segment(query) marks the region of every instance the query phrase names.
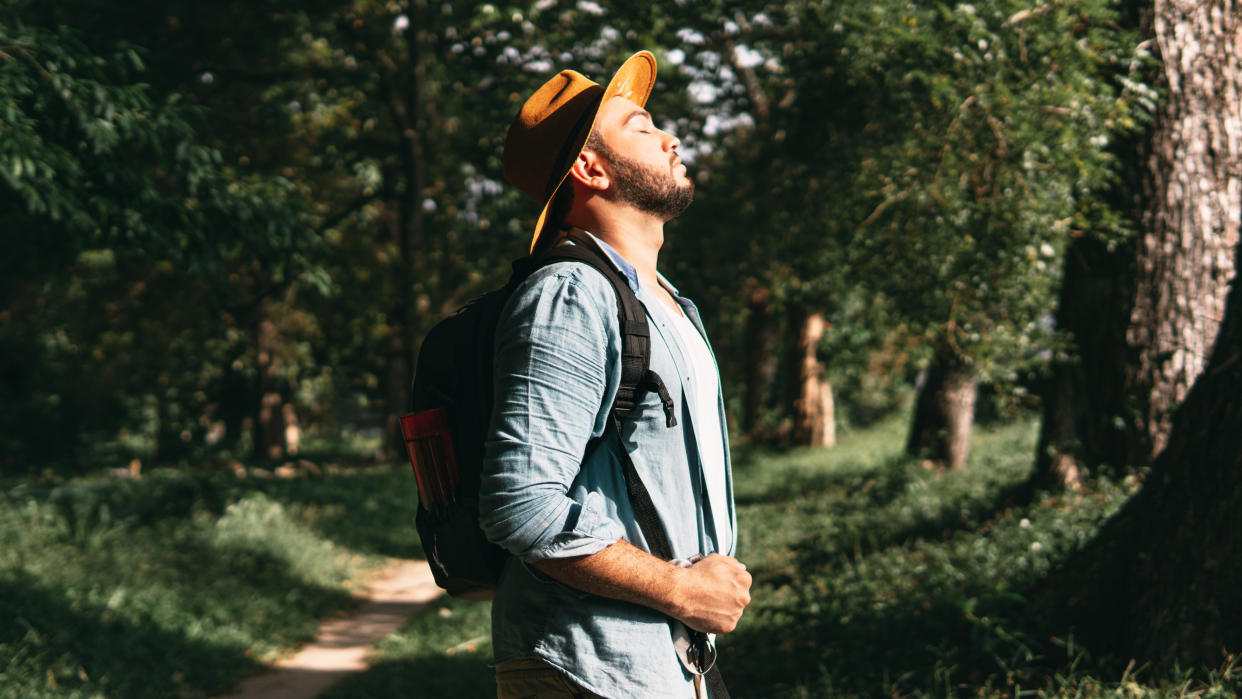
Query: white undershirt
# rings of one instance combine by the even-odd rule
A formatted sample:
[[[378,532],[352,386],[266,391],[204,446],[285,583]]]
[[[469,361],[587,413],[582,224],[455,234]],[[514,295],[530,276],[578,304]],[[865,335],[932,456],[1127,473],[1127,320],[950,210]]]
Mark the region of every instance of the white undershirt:
[[[714,359],[706,342],[695,326],[685,315],[660,304],[672,319],[671,324],[688,356],[689,365],[686,369],[690,381],[685,392],[690,410],[699,453],[702,464],[705,488],[720,554],[730,552],[733,542],[733,534],[728,502],[724,444],[719,408],[719,380]]]

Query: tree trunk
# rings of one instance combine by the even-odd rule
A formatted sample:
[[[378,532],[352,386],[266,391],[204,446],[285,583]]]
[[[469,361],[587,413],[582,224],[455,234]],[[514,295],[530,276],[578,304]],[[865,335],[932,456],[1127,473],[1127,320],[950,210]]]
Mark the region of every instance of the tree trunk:
[[[256,424],[255,445],[255,456],[260,460],[279,461],[285,457],[285,426],[283,409],[284,399],[280,384],[279,330],[268,314],[264,313],[259,323],[257,339],[260,398]]]
[[[1242,308],[1242,286],[1235,282],[1228,298],[1227,313],[1211,358],[1174,418],[1166,448],[1157,459],[1143,488],[1051,582],[1039,604],[1055,598],[1077,625],[1077,634],[1095,652],[1112,652],[1122,663],[1131,658],[1167,665],[1176,661],[1183,667],[1220,667],[1227,652],[1242,652],[1242,595],[1237,593],[1242,574],[1242,422]],[[1238,261],[1242,263],[1242,246],[1238,247]]]
[[[1125,397],[1127,354],[1125,338],[1131,296],[1133,249],[1128,247],[1112,251],[1100,240],[1085,237],[1074,240],[1067,249],[1056,321],[1058,329],[1073,334],[1072,358],[1055,362],[1044,393],[1043,416],[1034,478],[1036,486],[1078,488],[1083,476],[1083,466],[1094,468],[1128,453],[1129,436],[1125,426],[1135,423]]]
[[[754,438],[760,426],[760,415],[767,406],[775,380],[777,368],[775,345],[774,313],[771,302],[771,293],[753,280],[748,285],[747,304],[748,312],[744,330],[745,354],[744,377],[745,386],[744,403],[744,433]]]
[[[943,469],[960,469],[964,467],[969,453],[971,432],[978,389],[977,379],[963,358],[947,348],[940,348],[927,372],[916,401],[915,411],[906,447],[907,453],[927,459],[930,465]]]
[[[821,312],[799,314],[801,319],[797,350],[799,356],[798,369],[798,396],[794,403],[794,442],[801,445],[818,446],[832,446],[835,442],[835,424],[831,388],[825,377],[825,370],[817,355],[817,349],[827,327]]]
[[[403,90],[390,93],[390,109],[401,130],[401,143],[398,149],[404,186],[401,190],[395,236],[399,254],[397,262],[397,290],[391,313],[392,333],[387,354],[385,441],[383,457],[391,461],[404,453],[405,448],[398,417],[408,411],[415,356],[415,290],[416,271],[422,263],[424,218],[423,211],[423,194],[425,189],[424,144],[423,66],[421,61],[422,21],[417,15],[406,33],[407,63],[387,77],[396,84],[403,84]],[[420,4],[414,9],[423,14],[428,10]]]
[[[1127,340],[1138,351],[1132,377],[1140,408],[1137,455],[1143,464],[1151,461],[1165,446],[1173,410],[1181,402],[1205,364],[1215,340],[1223,313],[1227,285],[1234,275],[1233,253],[1242,219],[1242,39],[1242,11],[1233,0],[1155,0],[1154,31],[1162,59],[1169,99],[1154,129],[1145,196],[1148,205],[1140,222],[1134,303]]]
[[[787,413],[792,420],[789,439],[792,444],[811,446],[831,446],[835,441],[835,427],[831,389],[824,375],[824,368],[817,355],[817,349],[827,326],[821,313],[807,311],[804,307],[794,306],[789,310],[786,331]]]
[[[1239,10],[1233,0],[1158,0],[1154,5],[1130,2],[1128,20],[1154,39],[1164,63],[1157,81],[1169,96],[1147,137],[1136,142],[1131,153],[1122,153],[1124,174],[1138,174],[1129,185],[1138,236],[1130,253],[1104,254],[1083,240],[1070,247],[1057,326],[1074,334],[1078,363],[1056,367],[1045,400],[1045,419],[1037,460],[1037,480],[1068,486],[1081,465],[1091,469],[1107,463],[1120,468],[1148,465],[1165,444],[1171,414],[1201,370],[1215,339],[1221,317],[1225,290],[1234,273],[1232,250],[1237,241],[1242,204],[1242,111],[1240,107]],[[1117,363],[1125,363],[1124,385],[1118,390]],[[1118,333],[1117,317],[1125,323]]]

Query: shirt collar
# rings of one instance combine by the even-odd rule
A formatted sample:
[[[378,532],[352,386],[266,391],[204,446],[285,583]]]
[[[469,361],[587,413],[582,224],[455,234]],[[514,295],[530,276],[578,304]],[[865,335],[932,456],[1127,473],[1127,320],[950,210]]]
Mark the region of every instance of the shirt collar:
[[[617,251],[597,236],[584,229],[578,229],[590,236],[599,244],[600,248],[604,251],[615,268],[624,275],[631,289],[637,294],[641,290],[635,267],[630,263]],[[682,306],[686,303],[680,296],[678,289],[657,270],[656,274],[659,281],[673,296]]]
[[[598,237],[588,231],[583,230],[583,232],[591,236],[600,247],[606,254],[612,264],[626,279],[632,291],[637,294],[640,287],[635,267],[622,257],[615,249]]]

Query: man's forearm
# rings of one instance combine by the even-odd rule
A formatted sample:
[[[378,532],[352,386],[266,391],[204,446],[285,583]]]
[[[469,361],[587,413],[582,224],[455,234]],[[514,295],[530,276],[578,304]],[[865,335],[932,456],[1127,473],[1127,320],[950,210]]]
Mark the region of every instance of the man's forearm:
[[[682,568],[657,558],[622,540],[594,554],[568,558],[539,560],[534,564],[540,571],[565,584],[589,593],[642,605],[682,621],[692,628],[713,633],[726,633],[733,630],[750,598],[749,591],[751,578],[744,565],[732,558],[714,554],[697,562],[689,568]]]

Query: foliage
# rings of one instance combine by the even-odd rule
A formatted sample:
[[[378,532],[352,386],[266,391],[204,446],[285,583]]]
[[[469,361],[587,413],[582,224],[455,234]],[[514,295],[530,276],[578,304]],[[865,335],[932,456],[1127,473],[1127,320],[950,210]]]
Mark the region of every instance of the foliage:
[[[701,202],[675,231],[670,250],[688,290],[706,299],[719,328],[727,385],[735,386],[745,316],[736,300],[741,279],[752,278],[770,290],[778,307],[803,304],[823,310],[832,326],[825,351],[867,334],[911,338],[924,347],[909,358],[923,362],[933,348],[952,350],[985,379],[1011,384],[1055,347],[1048,325],[1062,250],[1073,235],[1122,236],[1120,220],[1100,196],[1115,178],[1108,144],[1140,123],[1152,107],[1152,93],[1136,78],[1144,55],[1134,36],[1118,29],[1111,1],[1078,0],[1034,7],[1024,2],[932,4],[887,0],[867,3],[773,2],[759,4],[707,3],[692,27],[702,46],[687,48],[687,70],[712,88],[699,110],[720,130],[699,162]],[[860,319],[848,309],[860,291],[881,308]],[[829,378],[858,388],[857,366],[830,369]]]
[[[4,211],[2,234],[7,253],[0,264],[0,378],[6,398],[0,412],[0,439],[8,469],[26,470],[72,460],[89,441],[113,439],[119,431],[163,436],[198,431],[209,402],[203,392],[228,364],[237,310],[311,269],[304,251],[314,238],[305,221],[305,204],[285,178],[240,174],[223,165],[220,152],[200,142],[195,127],[202,114],[182,104],[177,93],[161,93],[140,80],[147,70],[140,50],[127,41],[106,38],[88,46],[82,32],[46,16],[48,5],[8,0],[0,5],[0,211]]]
[[[843,52],[858,77],[880,94],[876,115],[866,130],[881,139],[861,163],[861,188],[875,207],[862,222],[853,260],[932,340],[972,359],[985,375],[1006,377],[1048,343],[1039,322],[1049,314],[1061,253],[1070,236],[1115,231],[1118,218],[1104,207],[1099,196],[1113,180],[1113,160],[1107,148],[1116,135],[1135,128],[1147,96],[1132,79],[1133,90],[1123,91],[1117,77],[1131,79],[1138,68],[1136,37],[1117,31],[1112,3],[1092,1],[1029,8],[1024,2],[904,8],[896,22],[874,23],[879,8],[870,7],[842,20],[846,27],[863,23],[876,27],[874,32],[848,34]]]

